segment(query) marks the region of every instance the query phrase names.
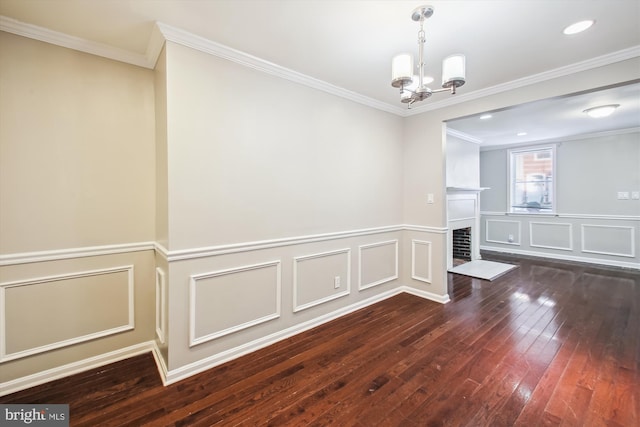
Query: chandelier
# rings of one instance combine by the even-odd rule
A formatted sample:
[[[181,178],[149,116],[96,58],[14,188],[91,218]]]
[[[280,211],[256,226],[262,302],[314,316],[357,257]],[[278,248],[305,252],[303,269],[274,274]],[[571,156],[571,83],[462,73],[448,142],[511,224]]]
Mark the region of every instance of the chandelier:
[[[400,89],[400,98],[402,103],[407,103],[409,109],[416,102],[425,100],[435,93],[448,91],[452,94],[456,94],[456,88],[465,84],[465,56],[461,54],[451,55],[443,59],[442,74],[442,89],[433,90],[426,86],[424,72],[424,46],[426,39],[423,27],[425,20],[433,15],[434,10],[432,6],[426,5],[417,7],[411,15],[413,21],[419,22],[420,28],[418,35],[418,75],[414,76],[413,57],[410,53],[397,54],[392,61],[392,86]]]

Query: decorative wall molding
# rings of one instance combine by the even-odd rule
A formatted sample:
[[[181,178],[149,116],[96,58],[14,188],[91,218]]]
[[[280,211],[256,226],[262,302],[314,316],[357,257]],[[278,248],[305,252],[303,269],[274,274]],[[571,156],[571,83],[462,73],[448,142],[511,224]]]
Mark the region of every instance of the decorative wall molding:
[[[155,293],[156,291],[155,300],[155,325],[156,335],[162,344],[164,344],[166,339],[166,332],[167,324],[166,320],[167,306],[166,297],[167,299],[166,291],[166,273],[160,268],[156,268],[155,283]]]
[[[485,220],[485,241],[487,242],[503,244],[518,246],[520,246],[522,241],[521,228],[521,221],[497,220]],[[516,240],[514,237],[514,242],[510,242],[507,240],[497,240],[489,238],[490,230],[490,223],[508,223],[517,224],[517,231],[518,235]]]
[[[480,250],[486,250],[486,251],[534,257],[577,262],[590,264],[603,265],[631,269],[640,271],[640,263],[634,262],[628,262],[608,259],[569,255],[565,253],[555,253],[551,254],[547,252],[535,251],[531,251],[514,248],[506,248],[482,245]]]
[[[113,60],[151,69],[154,68],[158,53],[148,52],[156,55],[155,59],[149,56],[122,49],[112,46],[92,41],[23,22],[10,18],[4,16],[0,16],[0,30],[10,33],[44,42],[58,46],[102,57]]]
[[[634,58],[640,56],[640,46],[635,46],[590,59],[487,88],[458,95],[435,102],[429,103],[409,110],[397,105],[391,104],[348,90],[234,49],[183,30],[157,21],[145,53],[138,53],[95,42],[19,21],[0,15],[0,30],[63,47],[150,69],[154,68],[165,40],[195,49],[239,64],[247,67],[344,98],[363,105],[403,117],[407,117],[489,96],[507,91]]]
[[[551,217],[573,219],[595,219],[619,221],[640,221],[640,215],[604,215],[590,214],[568,213],[543,214],[525,213],[515,213],[496,211],[482,211],[479,213],[483,216],[504,216],[521,217],[542,218]]]
[[[581,224],[581,252],[585,253],[589,253],[614,256],[635,258],[635,227],[627,226],[598,225],[590,224]],[[587,237],[589,228],[619,230],[625,230],[629,231],[628,238],[629,252],[615,252],[602,249],[600,250],[596,247],[587,248],[589,240]],[[595,239],[597,244],[602,242]],[[618,238],[613,240],[619,242]]]
[[[392,240],[362,245],[358,247],[359,272],[358,273],[358,289],[362,290],[374,287],[398,279],[399,275],[399,243],[397,239]],[[368,283],[363,283],[363,263],[364,257],[363,253],[368,249],[370,249],[390,245],[394,245],[394,273],[390,276],[381,278],[375,281]]]
[[[529,222],[529,237],[530,241],[529,246],[550,249],[560,250],[573,251],[573,229],[572,224],[568,223],[542,222]],[[568,238],[566,246],[557,246],[547,245],[540,243],[534,243],[534,237],[536,233],[534,231],[536,227],[534,226],[547,227],[557,227],[559,226],[568,228]]]
[[[405,109],[343,88],[284,67],[191,33],[160,22],[155,23],[166,40],[175,43],[218,57],[261,72],[300,84],[380,110],[399,115],[404,115]]]
[[[126,253],[153,250],[156,248],[154,242],[140,242],[136,243],[129,243],[88,247],[73,248],[10,254],[0,255],[0,266],[8,266],[13,265],[70,259]]]
[[[426,226],[406,224],[401,229],[408,231],[413,231],[429,233],[434,234],[445,234],[449,231],[449,227],[438,227]]]
[[[64,274],[0,283],[0,362],[17,359],[52,350],[73,345],[126,331],[133,330],[135,326],[134,305],[134,265],[123,266]],[[6,339],[7,335],[6,302],[6,292],[9,288],[35,285],[73,279],[87,278],[100,275],[117,274],[115,273],[127,272],[127,322],[119,326],[59,341],[12,353],[7,353]]]
[[[423,291],[407,286],[400,287],[378,294],[369,298],[306,321],[230,349],[167,372],[164,381],[165,385],[169,385],[230,361],[311,329],[346,315],[404,292],[439,303],[449,302],[448,294],[443,296]]]
[[[342,249],[313,254],[302,256],[294,257],[293,262],[293,311],[297,312],[337,299],[349,295],[351,287],[351,249],[349,248]],[[317,259],[336,255],[346,255],[346,286],[345,290],[339,292],[331,293],[321,298],[301,304],[298,300],[299,298],[299,287],[300,283],[299,278],[299,264],[313,259]]]
[[[371,235],[393,232],[398,232],[404,230],[407,226],[399,225],[388,226],[327,233],[311,235],[307,235],[257,241],[246,242],[224,245],[170,251],[160,245],[156,245],[156,249],[170,262],[224,255],[243,252],[303,244]]]
[[[432,280],[432,242],[412,239],[411,262],[411,275],[412,279],[431,284]],[[418,264],[418,260],[416,256],[417,246],[426,246],[427,255],[425,260],[422,260],[426,263],[427,275],[425,276],[421,276],[416,272]]]
[[[281,260],[277,260],[256,264],[248,265],[206,273],[198,274],[190,276],[189,295],[189,346],[192,347],[257,325],[280,317],[281,313]],[[196,335],[198,316],[196,304],[198,299],[197,290],[199,281],[228,275],[237,274],[254,270],[274,267],[276,268],[275,287],[275,310],[271,313],[260,316],[221,330],[215,330],[203,335]]]
[[[5,266],[97,256],[153,250],[169,262],[188,260],[208,257],[287,246],[370,235],[393,232],[408,231],[413,231],[437,234],[446,234],[449,228],[406,224],[395,225],[300,236],[239,243],[177,250],[170,250],[158,242],[143,242],[50,250],[0,255],[0,266]]]

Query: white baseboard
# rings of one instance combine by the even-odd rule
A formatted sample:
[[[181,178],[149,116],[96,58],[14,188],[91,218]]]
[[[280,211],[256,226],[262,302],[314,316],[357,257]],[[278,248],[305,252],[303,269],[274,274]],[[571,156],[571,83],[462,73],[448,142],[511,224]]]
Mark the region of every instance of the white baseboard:
[[[564,254],[551,254],[543,252],[531,251],[508,248],[502,248],[490,246],[481,246],[480,249],[483,250],[509,254],[521,255],[559,260],[578,262],[599,265],[618,267],[631,269],[640,270],[640,263],[611,260],[599,258],[592,258],[568,255]]]
[[[112,363],[148,352],[152,353],[160,375],[162,382],[166,386],[268,346],[333,320],[404,292],[439,303],[449,303],[449,295],[443,296],[420,290],[407,286],[399,287],[379,294],[354,304],[339,309],[313,319],[261,338],[173,370],[168,370],[156,341],[149,341],[44,371],[9,381],[0,384],[0,396],[6,395],[51,381]]]
[[[135,345],[68,364],[2,383],[0,383],[0,396],[2,396],[75,374],[112,363],[151,351],[154,351],[154,342],[144,342]]]
[[[399,289],[402,291],[410,294],[416,296],[436,302],[443,304],[445,304],[451,301],[448,294],[442,295],[435,294],[430,292],[420,290],[412,287],[407,286],[403,286]]]
[[[442,296],[419,290],[406,286],[399,287],[351,305],[347,306],[311,320],[291,327],[264,337],[184,366],[167,372],[165,380],[166,385],[174,383],[242,356],[276,343],[280,341],[313,328],[368,306],[384,300],[404,292],[440,303],[445,303],[449,301],[448,295]]]

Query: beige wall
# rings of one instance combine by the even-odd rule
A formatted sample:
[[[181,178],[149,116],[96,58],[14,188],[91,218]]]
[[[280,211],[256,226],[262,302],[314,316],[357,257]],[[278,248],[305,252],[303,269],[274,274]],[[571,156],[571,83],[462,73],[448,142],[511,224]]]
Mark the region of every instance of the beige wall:
[[[0,193],[2,200],[0,211],[0,254],[5,254],[146,241],[154,239],[154,108],[153,75],[151,71],[9,34],[0,31],[0,94]]]
[[[0,31],[0,257],[0,290],[4,295],[5,306],[0,307],[0,320],[5,329],[2,339],[0,382],[9,381],[153,340],[154,258],[151,244],[129,250],[126,245],[154,241],[155,184],[154,171],[154,92],[152,71],[9,34]],[[90,257],[87,248],[102,248]]]
[[[169,168],[169,249],[174,250],[398,224],[402,218],[402,118],[370,108],[188,48],[169,42],[167,47]]]

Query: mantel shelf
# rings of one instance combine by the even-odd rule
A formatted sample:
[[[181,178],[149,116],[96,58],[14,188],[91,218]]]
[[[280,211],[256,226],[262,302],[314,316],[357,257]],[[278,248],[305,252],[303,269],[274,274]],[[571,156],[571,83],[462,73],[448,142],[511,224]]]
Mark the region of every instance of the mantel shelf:
[[[491,188],[489,187],[447,187],[446,189],[447,193],[454,192],[480,192]]]

